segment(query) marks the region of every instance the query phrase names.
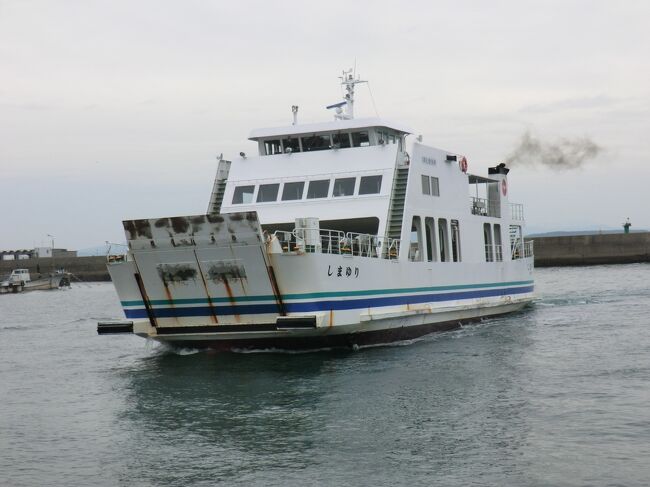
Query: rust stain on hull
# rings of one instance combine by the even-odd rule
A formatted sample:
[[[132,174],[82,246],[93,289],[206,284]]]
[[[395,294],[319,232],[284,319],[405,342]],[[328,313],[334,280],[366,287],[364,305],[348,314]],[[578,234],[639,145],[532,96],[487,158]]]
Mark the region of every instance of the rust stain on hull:
[[[222,279],[228,296],[228,298],[231,304],[235,308],[236,304],[233,293],[228,280],[225,275],[224,275]],[[235,322],[239,323],[241,319],[239,315],[240,314],[234,314]]]

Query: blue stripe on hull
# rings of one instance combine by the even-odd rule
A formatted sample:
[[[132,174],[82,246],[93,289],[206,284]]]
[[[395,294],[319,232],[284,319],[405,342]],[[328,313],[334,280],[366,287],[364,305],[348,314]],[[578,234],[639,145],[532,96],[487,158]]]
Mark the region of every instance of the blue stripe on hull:
[[[285,303],[285,311],[290,312],[304,312],[371,308],[431,302],[454,301],[458,300],[500,296],[512,294],[521,294],[533,292],[534,286],[496,289],[487,289],[471,291],[433,294],[427,294],[344,300],[333,300],[295,303]],[[214,312],[217,316],[222,315],[271,314],[277,314],[279,310],[276,304],[259,304],[207,307],[209,306],[173,308],[154,308],[153,313],[158,318],[209,316]],[[146,308],[124,310],[127,318],[147,318]]]

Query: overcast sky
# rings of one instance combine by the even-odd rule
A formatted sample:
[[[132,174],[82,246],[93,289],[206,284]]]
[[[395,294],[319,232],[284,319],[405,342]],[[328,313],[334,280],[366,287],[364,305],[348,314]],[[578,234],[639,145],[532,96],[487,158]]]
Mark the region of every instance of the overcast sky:
[[[55,246],[76,249],[123,240],[122,219],[205,213],[220,152],[230,159],[242,150],[252,152],[256,149],[246,138],[251,128],[290,124],[292,103],[299,105],[301,122],[330,120],[331,116],[323,107],[341,99],[337,76],[356,61],[358,71],[369,83],[379,116],[411,125],[427,144],[467,155],[471,173],[484,174],[488,166],[505,159],[526,131],[549,143],[565,138],[589,137],[604,150],[578,170],[556,172],[542,167],[515,167],[509,175],[511,201],[524,203],[530,231],[618,227],[629,216],[634,228],[650,228],[650,33],[649,1],[376,1],[134,1],[58,1],[0,0],[0,249],[27,248],[51,242],[47,234],[55,235]],[[367,87],[358,89],[357,116],[376,114]]]

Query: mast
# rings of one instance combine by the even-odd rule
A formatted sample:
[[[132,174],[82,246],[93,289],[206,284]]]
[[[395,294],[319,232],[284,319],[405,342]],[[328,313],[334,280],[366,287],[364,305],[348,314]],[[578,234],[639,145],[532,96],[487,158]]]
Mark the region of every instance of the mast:
[[[354,99],[355,85],[361,83],[367,83],[367,80],[361,80],[356,74],[352,68],[348,70],[344,70],[341,77],[340,76],[342,86],[344,86],[346,91],[345,96],[345,103],[346,107],[345,114],[338,106],[335,116],[336,119],[345,119],[349,120],[354,118]]]

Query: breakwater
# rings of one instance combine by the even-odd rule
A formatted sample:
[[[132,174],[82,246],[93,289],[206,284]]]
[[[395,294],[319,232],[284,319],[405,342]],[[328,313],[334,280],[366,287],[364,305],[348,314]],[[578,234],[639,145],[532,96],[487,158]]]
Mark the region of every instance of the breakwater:
[[[547,237],[533,237],[534,243],[535,267],[589,265],[634,263],[643,262],[650,262],[650,232],[635,233],[603,234]]]
[[[13,269],[24,268],[29,270],[33,277],[39,273],[46,274],[55,270],[62,268],[69,272],[82,281],[109,281],[110,279],[106,266],[106,256],[92,256],[90,257],[64,257],[42,258],[35,258],[6,261],[0,261],[0,275],[9,274]]]
[[[535,267],[590,265],[650,262],[650,231],[626,234],[607,234],[547,237],[534,237]],[[32,273],[47,273],[53,270],[63,268],[83,281],[110,281],[110,276],[106,270],[106,256],[94,256],[90,257],[70,257],[36,258],[7,261],[0,261],[0,275],[8,274],[15,268],[27,268]]]

